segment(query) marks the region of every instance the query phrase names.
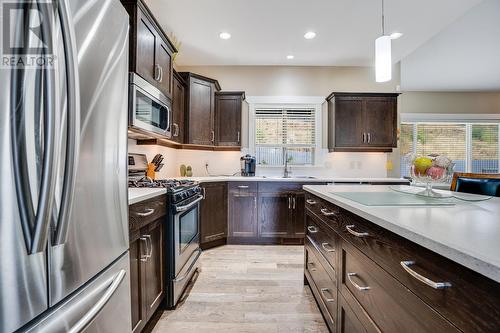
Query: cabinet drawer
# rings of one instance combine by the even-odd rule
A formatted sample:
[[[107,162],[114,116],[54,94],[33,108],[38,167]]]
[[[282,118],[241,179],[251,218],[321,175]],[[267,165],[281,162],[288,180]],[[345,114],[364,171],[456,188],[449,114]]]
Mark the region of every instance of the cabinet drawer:
[[[281,182],[271,182],[273,181],[268,182],[264,181],[259,183],[259,192],[271,192],[269,193],[278,192],[299,191],[301,190],[303,185],[299,183]]]
[[[409,290],[381,268],[360,252],[346,242],[342,242],[341,262],[342,261],[340,288],[343,295],[353,295],[377,325],[384,332],[458,332],[460,331],[421,300]]]
[[[229,182],[228,185],[228,190],[233,193],[236,192],[249,192],[253,193],[257,192],[258,188],[258,182]]]
[[[331,267],[336,270],[337,268],[337,254],[338,236],[333,232],[329,230],[318,221],[310,214],[306,214],[306,235],[309,240],[314,246],[321,254],[326,260]]]
[[[319,218],[326,224],[333,228],[337,228],[339,224],[338,218],[339,214],[339,208],[332,204],[324,200],[312,195],[308,193],[306,195],[306,209],[315,214]]]
[[[129,230],[135,230],[140,228],[166,215],[166,210],[167,200],[165,194],[157,197],[134,204],[129,206]]]
[[[340,292],[338,295],[338,320],[337,333],[381,333],[380,329],[376,326],[372,320],[355,299],[350,294],[345,297]]]
[[[306,240],[305,243],[305,269],[312,281],[310,284],[316,299],[317,299],[327,313],[323,312],[323,313],[327,319],[327,324],[332,327],[335,327],[337,314],[337,293],[338,295],[336,280],[327,272],[329,269],[324,267],[319,256],[319,252],[316,252],[312,244]]]
[[[431,251],[424,248],[345,210],[340,209],[338,226],[334,228],[340,236],[369,257],[423,301],[464,332],[500,332],[500,284],[489,279]],[[450,283],[450,287],[437,289],[425,284],[415,277],[414,272],[434,282]],[[414,262],[408,265],[406,269],[402,266],[402,262]]]

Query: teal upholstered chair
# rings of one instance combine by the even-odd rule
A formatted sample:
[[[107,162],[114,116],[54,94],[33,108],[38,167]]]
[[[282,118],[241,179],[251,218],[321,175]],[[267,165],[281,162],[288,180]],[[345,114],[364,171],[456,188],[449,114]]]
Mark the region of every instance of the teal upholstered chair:
[[[452,191],[470,193],[477,194],[500,197],[500,174],[486,174],[464,173],[454,173],[451,188]]]

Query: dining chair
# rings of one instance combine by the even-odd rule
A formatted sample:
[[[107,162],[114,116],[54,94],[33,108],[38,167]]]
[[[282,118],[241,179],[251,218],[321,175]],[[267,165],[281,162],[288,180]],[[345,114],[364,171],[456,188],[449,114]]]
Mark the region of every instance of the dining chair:
[[[454,172],[450,190],[452,191],[461,192],[484,195],[500,197],[500,174],[490,174],[468,173],[462,173]]]

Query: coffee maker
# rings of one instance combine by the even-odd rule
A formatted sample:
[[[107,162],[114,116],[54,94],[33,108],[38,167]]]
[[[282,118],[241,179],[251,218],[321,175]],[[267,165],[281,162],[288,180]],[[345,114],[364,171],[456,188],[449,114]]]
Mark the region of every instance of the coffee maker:
[[[241,169],[241,176],[246,176],[250,177],[251,176],[255,176],[256,164],[256,158],[248,154],[244,156],[243,155],[240,159]]]

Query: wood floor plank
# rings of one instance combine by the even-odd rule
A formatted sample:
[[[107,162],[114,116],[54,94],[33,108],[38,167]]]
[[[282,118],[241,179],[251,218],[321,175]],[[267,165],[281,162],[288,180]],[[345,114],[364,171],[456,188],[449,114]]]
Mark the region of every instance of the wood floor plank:
[[[329,332],[316,304],[309,288],[303,285],[303,246],[265,246],[243,245],[227,245],[202,252],[201,260],[201,272],[189,295],[175,311],[165,311],[156,325],[152,333],[178,332],[185,330],[192,332],[209,333],[223,332],[230,333],[262,333],[301,332],[314,333]]]

